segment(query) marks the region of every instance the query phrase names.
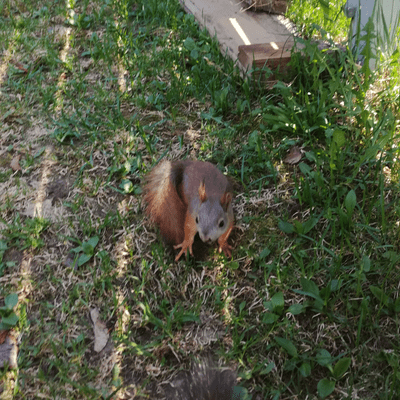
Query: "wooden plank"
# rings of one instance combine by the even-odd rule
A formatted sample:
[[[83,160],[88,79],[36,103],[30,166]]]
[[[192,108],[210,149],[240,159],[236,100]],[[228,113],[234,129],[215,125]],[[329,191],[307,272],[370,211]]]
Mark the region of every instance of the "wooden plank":
[[[282,16],[263,13],[254,12],[250,10],[244,11],[247,5],[240,0],[179,0],[186,12],[193,14],[201,27],[206,27],[212,37],[216,35],[221,47],[221,51],[231,57],[234,61],[238,61],[238,52],[239,46],[273,42],[278,43],[285,42],[292,38],[292,28],[290,22]]]
[[[281,70],[285,68],[291,58],[291,51],[294,45],[294,41],[288,41],[286,42],[275,42],[262,44],[248,45],[243,45],[239,46],[239,54],[238,58],[243,67],[247,70],[258,68],[266,67],[272,70],[276,70],[278,68]]]
[[[248,6],[245,8],[250,8],[250,6],[253,11],[264,11],[269,13],[273,13],[280,14],[284,15],[287,9],[287,0],[243,0]]]

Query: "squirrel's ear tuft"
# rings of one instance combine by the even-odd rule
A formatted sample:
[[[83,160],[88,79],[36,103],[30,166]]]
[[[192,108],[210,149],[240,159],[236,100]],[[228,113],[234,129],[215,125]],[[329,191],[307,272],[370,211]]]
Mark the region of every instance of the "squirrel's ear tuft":
[[[230,192],[225,192],[221,197],[220,202],[222,207],[226,210],[230,203],[231,203],[232,199],[232,193]]]
[[[205,184],[204,178],[200,184],[199,189],[199,196],[200,200],[202,203],[206,201],[207,199]]]

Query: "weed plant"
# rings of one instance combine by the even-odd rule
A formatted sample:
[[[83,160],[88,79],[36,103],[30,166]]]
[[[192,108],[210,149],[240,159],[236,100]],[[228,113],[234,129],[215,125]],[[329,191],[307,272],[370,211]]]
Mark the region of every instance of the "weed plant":
[[[286,15],[295,25],[302,37],[315,38],[323,38],[334,39],[338,41],[346,40],[349,27],[350,20],[344,15],[343,11],[346,1],[344,0],[329,1],[323,0],[292,0],[288,9]]]
[[[20,339],[18,370],[3,370],[1,388],[6,398],[25,399],[41,397],[73,399],[124,398],[163,398],[165,385],[182,369],[190,370],[191,361],[207,357],[238,370],[243,399],[318,398],[347,399],[360,398],[395,399],[400,390],[399,363],[399,219],[399,73],[395,52],[377,72],[360,67],[351,51],[340,50],[334,43],[345,36],[348,24],[335,6],[321,14],[308,2],[294,0],[288,12],[303,33],[303,51],[292,55],[290,75],[270,86],[260,79],[244,77],[235,64],[220,52],[219,44],[174,0],[143,0],[6,2],[0,6],[0,200],[0,300],[19,297],[17,306],[6,309],[20,316],[15,331]],[[143,216],[140,185],[146,173],[162,158],[195,158],[212,161],[237,181],[235,247],[231,261],[211,249],[202,257],[173,262],[173,255]],[[99,354],[93,350],[95,338],[90,312],[97,309],[111,339]],[[297,165],[283,162],[295,145],[303,156]],[[305,38],[317,35],[332,43],[328,52]]]

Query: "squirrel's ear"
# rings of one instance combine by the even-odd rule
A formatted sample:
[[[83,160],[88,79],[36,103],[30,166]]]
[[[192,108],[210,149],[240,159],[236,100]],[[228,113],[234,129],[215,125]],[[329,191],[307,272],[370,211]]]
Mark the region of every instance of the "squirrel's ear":
[[[206,201],[207,199],[206,191],[205,187],[205,183],[204,178],[200,184],[199,189],[199,196],[200,200],[202,203]]]
[[[221,206],[226,210],[230,203],[231,203],[232,199],[232,193],[230,192],[225,192],[222,196],[220,200]]]

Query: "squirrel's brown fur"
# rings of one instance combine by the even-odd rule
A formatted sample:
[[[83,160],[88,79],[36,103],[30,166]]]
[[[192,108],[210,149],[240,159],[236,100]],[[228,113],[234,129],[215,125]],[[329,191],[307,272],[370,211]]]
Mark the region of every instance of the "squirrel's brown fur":
[[[167,243],[175,245],[181,243],[184,238],[184,232],[183,228],[187,207],[178,193],[181,191],[182,178],[183,174],[183,163],[175,163],[174,168],[170,162],[164,162],[152,170],[148,176],[144,192],[144,200],[147,205],[146,212],[150,218],[159,228],[163,236]]]

